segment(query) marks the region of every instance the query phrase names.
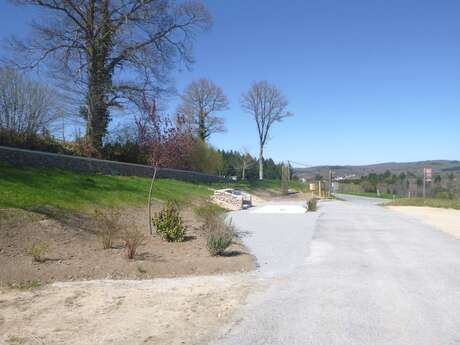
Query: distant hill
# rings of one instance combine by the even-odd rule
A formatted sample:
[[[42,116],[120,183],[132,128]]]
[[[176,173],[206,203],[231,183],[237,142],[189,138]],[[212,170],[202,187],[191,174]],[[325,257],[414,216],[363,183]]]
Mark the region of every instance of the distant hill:
[[[333,170],[335,177],[341,177],[356,178],[373,173],[383,173],[388,170],[394,173],[398,174],[402,172],[406,173],[408,172],[422,177],[424,167],[431,167],[433,170],[433,174],[460,173],[460,161],[456,160],[432,160],[430,161],[406,162],[391,162],[368,165],[364,165],[324,166],[320,166],[305,168],[295,168],[294,175],[305,178],[308,180],[313,179],[319,174],[325,178],[329,177],[329,170]]]

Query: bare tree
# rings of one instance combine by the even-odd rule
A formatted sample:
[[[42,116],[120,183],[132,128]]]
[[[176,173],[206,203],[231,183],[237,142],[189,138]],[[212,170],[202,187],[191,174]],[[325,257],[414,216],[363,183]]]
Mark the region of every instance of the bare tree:
[[[229,108],[228,101],[221,88],[211,81],[207,79],[200,79],[189,84],[181,98],[181,103],[178,107],[177,112],[183,116],[188,122],[191,128],[196,132],[199,139],[206,141],[211,134],[225,131],[224,123],[224,119],[216,115],[216,112],[224,111]]]
[[[36,81],[30,80],[25,77],[17,71],[11,68],[0,68],[0,128],[11,130],[20,134],[34,134],[48,127],[57,117],[55,109],[56,100],[51,90],[46,86]]]
[[[169,119],[158,112],[155,100],[150,102],[144,96],[141,106],[141,117],[136,119],[136,124],[138,132],[139,143],[147,150],[149,157],[149,161],[153,168],[153,172],[148,197],[148,221],[150,234],[153,234],[151,211],[152,194],[158,168],[163,167],[176,167],[176,165],[184,162],[188,157],[193,146],[193,135],[189,132],[184,132],[182,127],[173,124]]]
[[[87,122],[87,134],[91,147],[96,154],[100,152],[110,119],[110,108],[121,107],[128,101],[138,101],[141,95],[147,94],[154,95],[163,90],[168,80],[168,72],[178,63],[183,63],[187,66],[193,62],[191,54],[192,43],[196,33],[209,27],[211,18],[205,6],[199,1],[188,0],[177,4],[172,0],[13,0],[16,4],[31,5],[41,8],[49,14],[41,21],[33,24],[33,33],[27,41],[11,40],[12,44],[20,54],[12,60],[23,67],[37,67],[43,63],[47,64],[48,71],[55,79],[73,82],[77,89],[81,89],[85,97],[85,105],[80,112]]]
[[[241,105],[244,110],[253,116],[257,126],[259,139],[259,179],[263,180],[263,157],[264,147],[269,137],[269,132],[272,126],[276,122],[281,122],[285,117],[293,116],[290,112],[286,110],[288,103],[287,99],[278,88],[270,84],[266,81],[262,81],[258,82],[254,82],[247,93],[243,94],[241,98]]]
[[[247,149],[245,148],[244,147],[241,153],[241,160],[240,164],[241,172],[241,179],[244,180],[246,179],[246,171],[252,164],[253,166],[253,159],[251,155]]]

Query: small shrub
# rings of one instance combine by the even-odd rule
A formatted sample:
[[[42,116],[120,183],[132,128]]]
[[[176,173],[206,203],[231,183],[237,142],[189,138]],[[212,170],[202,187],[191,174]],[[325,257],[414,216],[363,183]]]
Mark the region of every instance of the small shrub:
[[[118,234],[120,230],[120,218],[121,216],[119,211],[113,209],[104,211],[97,209],[95,211],[95,216],[98,228],[97,231],[97,235],[101,242],[103,249],[108,249],[112,248],[114,240]]]
[[[211,256],[215,256],[222,255],[225,250],[229,247],[232,242],[233,238],[233,234],[225,231],[213,231],[208,234],[207,245],[208,250]]]
[[[209,253],[213,256],[222,255],[226,249],[230,246],[233,240],[234,234],[234,228],[231,222],[227,222],[219,217],[214,220],[214,228],[209,232],[207,240],[207,246]]]
[[[147,271],[143,266],[139,265],[137,267],[138,272],[142,274],[148,273],[147,272]]]
[[[53,137],[46,131],[39,133],[34,134],[32,133],[20,133],[14,130],[8,129],[0,128],[0,146],[7,146],[25,149],[36,150],[55,153],[68,154],[72,155],[72,152],[65,147],[63,143]]]
[[[212,203],[207,202],[197,206],[194,208],[194,212],[197,217],[203,222],[203,226],[202,226],[204,230],[207,230],[213,226],[211,225],[215,222],[216,218],[221,216],[225,211],[224,209],[217,205]]]
[[[25,281],[14,283],[9,284],[9,287],[12,288],[22,290],[30,290],[38,288],[42,286],[42,285],[41,281],[37,280],[32,280],[30,281]]]
[[[449,200],[453,200],[454,198],[454,194],[448,191],[440,191],[436,193],[436,198]]]
[[[147,151],[144,146],[136,142],[129,140],[125,141],[121,138],[117,138],[121,141],[109,142],[105,144],[102,151],[104,159],[123,162],[142,164],[148,164],[148,156]]]
[[[130,229],[124,231],[122,237],[126,247],[127,253],[127,257],[132,260],[135,256],[137,252],[138,247],[144,244],[145,242],[146,237],[144,233],[138,229]]]
[[[44,242],[40,242],[33,244],[30,250],[30,253],[35,261],[38,262],[43,262],[46,260],[45,256],[48,252],[49,247],[47,242],[42,241]]]
[[[186,226],[184,225],[178,209],[174,202],[168,201],[164,207],[160,212],[156,213],[152,220],[153,224],[156,228],[156,232],[165,240],[169,242],[180,242],[184,241],[186,232]]]
[[[307,206],[307,211],[309,211],[313,212],[317,210],[317,199],[313,198],[309,200],[308,199]]]

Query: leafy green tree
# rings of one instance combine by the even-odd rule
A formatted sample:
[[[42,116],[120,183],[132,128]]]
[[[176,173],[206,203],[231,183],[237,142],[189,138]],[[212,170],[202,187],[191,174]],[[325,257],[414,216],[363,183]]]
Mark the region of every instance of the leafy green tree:
[[[223,171],[223,159],[221,153],[210,146],[204,142],[198,139],[194,143],[191,154],[191,158],[192,170],[212,174],[217,174],[222,175]]]

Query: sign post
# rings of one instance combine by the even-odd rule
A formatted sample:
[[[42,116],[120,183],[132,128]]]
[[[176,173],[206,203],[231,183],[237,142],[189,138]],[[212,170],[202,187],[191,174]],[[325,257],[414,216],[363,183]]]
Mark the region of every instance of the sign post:
[[[427,197],[426,196],[426,186],[427,182],[430,183],[431,183],[432,179],[432,168],[424,168],[423,181],[423,198]]]
[[[329,173],[329,198],[333,197],[332,196],[332,187],[333,181],[332,183],[333,177],[333,172],[330,168]]]

